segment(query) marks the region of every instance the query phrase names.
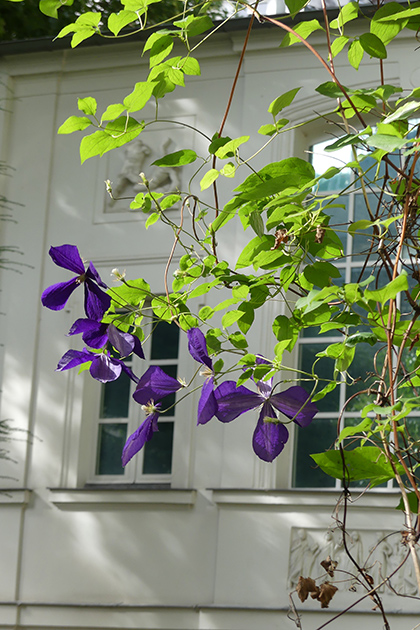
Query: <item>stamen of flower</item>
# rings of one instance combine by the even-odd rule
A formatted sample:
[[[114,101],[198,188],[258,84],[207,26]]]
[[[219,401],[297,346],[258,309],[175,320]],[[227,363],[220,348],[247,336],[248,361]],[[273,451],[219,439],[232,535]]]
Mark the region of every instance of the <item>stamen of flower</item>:
[[[187,385],[187,383],[185,379],[181,377],[177,377],[179,378],[177,379],[179,383],[180,383],[182,387],[186,387]]]
[[[203,376],[207,378],[213,376],[213,372],[210,368],[206,367],[203,367],[205,368],[201,371],[200,372],[200,376]]]
[[[281,423],[278,418],[268,417],[270,416],[266,416],[263,418],[263,422],[269,424],[267,423],[276,424],[281,424]]]
[[[156,407],[153,400],[151,400],[145,405],[141,405],[142,410],[148,415],[152,414],[159,411],[159,408]]]

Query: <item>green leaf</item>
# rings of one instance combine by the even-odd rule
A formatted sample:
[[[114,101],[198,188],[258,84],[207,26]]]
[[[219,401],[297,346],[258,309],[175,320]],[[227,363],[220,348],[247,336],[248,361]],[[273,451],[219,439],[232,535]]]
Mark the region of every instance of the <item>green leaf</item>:
[[[209,16],[193,16],[191,15],[183,20],[174,22],[174,26],[178,27],[185,31],[189,37],[193,37],[203,33],[213,28],[213,23]]]
[[[201,180],[200,183],[200,187],[201,191],[205,190],[210,187],[213,183],[219,176],[219,171],[216,169],[210,169],[204,176]]]
[[[89,158],[97,155],[101,156],[113,149],[122,146],[139,135],[144,126],[130,117],[127,122],[126,117],[122,117],[108,124],[105,130],[96,131],[96,132],[83,138],[81,142],[80,149],[81,162],[83,163]]]
[[[334,39],[331,46],[331,51],[333,58],[337,56],[349,41],[349,37],[343,35]],[[349,5],[344,5],[347,6]]]
[[[418,500],[417,496],[415,492],[408,492],[407,495],[410,511],[414,514],[418,515]],[[405,511],[405,507],[403,498],[401,496],[401,498],[398,505],[395,509],[402,510],[400,511]]]
[[[159,31],[152,34],[148,39],[144,47],[143,52],[150,50],[150,69],[161,63],[172,51],[174,43],[172,37],[166,33],[161,31]]]
[[[311,34],[317,30],[324,30],[321,26],[318,20],[314,19],[314,20],[307,21],[299,23],[294,30],[299,35],[306,40]],[[286,47],[294,44],[301,41],[296,35],[290,33],[286,33],[279,47]]]
[[[120,308],[121,304],[122,303],[136,307],[141,306],[146,298],[150,297],[150,285],[139,277],[138,279],[127,281],[127,283],[108,291],[111,297],[115,308]]]
[[[248,353],[239,360],[238,363],[240,365],[254,366],[256,362],[256,355],[254,354]]]
[[[248,347],[248,343],[244,335],[239,332],[232,333],[234,334],[229,335],[229,340],[234,347],[238,349],[244,349]],[[243,317],[243,312],[242,315]]]
[[[289,10],[290,14],[293,19],[298,12],[299,12],[308,4],[309,0],[286,0],[286,5]]]
[[[153,162],[152,164],[161,167],[175,167],[184,165],[189,164],[193,162],[197,159],[197,155],[195,151],[191,150],[180,150],[173,153],[165,155],[165,156]]]
[[[126,109],[123,104],[119,103],[115,104],[112,104],[107,107],[101,118],[101,122],[106,121],[113,120],[119,117],[124,111]]]
[[[196,58],[190,57],[184,57],[179,63],[179,68],[187,75],[200,76],[201,72],[199,63]]]
[[[322,95],[326,96],[330,98],[338,98],[343,96],[342,90],[338,87],[336,83],[332,81],[328,81],[323,83],[316,88],[316,91]],[[343,86],[348,93],[349,89]]]
[[[150,214],[146,221],[145,226],[146,229],[149,229],[148,228],[159,220],[160,214],[158,213],[154,213]]]
[[[274,243],[274,237],[272,236],[263,235],[262,237],[257,236],[250,241],[243,250],[240,255],[236,264],[235,270],[249,266],[253,263],[255,257],[262,251],[269,251]]]
[[[364,50],[362,46],[360,41],[356,39],[350,45],[348,51],[348,60],[352,67],[358,70],[364,54]]]
[[[141,110],[146,104],[151,97],[156,83],[152,82],[140,82],[136,83],[133,91],[129,95],[125,97],[123,103],[128,113],[135,112]]]
[[[281,110],[290,105],[301,88],[299,87],[291,90],[283,94],[275,99],[269,106],[268,111],[270,113],[275,117]]]
[[[57,132],[59,134],[69,134],[75,131],[83,130],[92,124],[92,121],[86,117],[70,116],[59,128]]]
[[[392,18],[397,17],[397,14],[404,11],[403,7],[396,2],[390,2],[380,7],[375,13],[371,21],[370,27],[370,31],[380,39],[385,46],[390,43],[408,22],[408,18],[405,20],[392,19],[392,21],[383,22],[379,20],[385,17],[392,16]]]
[[[372,346],[374,346],[378,340],[375,334],[368,332],[359,332],[348,336],[345,342],[347,346],[351,346],[355,345],[359,343],[367,343]]]
[[[343,428],[340,433],[338,439],[337,444],[339,444],[349,437],[360,434],[367,431],[371,428],[372,423],[372,419],[367,418],[358,424],[354,426],[348,426]]]
[[[389,15],[385,15],[380,18],[380,22],[392,22],[403,19],[403,20],[415,17],[420,15],[420,6],[414,7],[413,8],[405,9],[399,12],[395,11],[395,12]],[[394,4],[396,3],[391,3]]]
[[[337,278],[341,277],[341,273],[335,266],[330,263],[326,262],[316,262],[311,265],[307,265],[304,270],[304,275],[307,280],[312,284],[318,287],[322,288],[331,284],[331,278]]]
[[[239,146],[248,141],[250,137],[248,136],[241,136],[241,137],[231,140],[225,143],[221,147],[217,149],[216,153],[215,153],[218,158],[223,159],[234,156]]]
[[[108,19],[108,28],[116,37],[122,29],[129,24],[138,20],[137,14],[133,11],[126,10],[122,10],[117,13],[111,13]]]
[[[239,186],[235,190],[241,192],[241,197],[246,200],[258,200],[273,195],[286,189],[292,187],[300,188],[314,179],[315,173],[313,166],[308,162],[300,158],[288,158],[279,162],[268,165],[258,173],[259,177],[255,175],[251,175]],[[267,176],[270,171],[274,175]],[[261,179],[265,180],[262,184]]]
[[[420,108],[420,103],[416,101],[410,101],[397,108],[395,112],[386,117],[383,122],[386,124],[391,123],[398,120],[405,120],[409,118],[412,114]]]
[[[275,336],[278,341],[288,341],[287,345],[285,346],[288,350],[292,350],[297,340],[299,334],[299,330],[298,326],[294,320],[290,319],[283,315],[278,315],[274,320],[272,325],[272,329]]]
[[[259,134],[264,135],[272,136],[273,135],[277,132],[277,128],[276,125],[272,124],[265,124],[260,127],[258,131]]]
[[[343,26],[347,23],[357,18],[358,14],[359,7],[357,2],[351,2],[345,5],[344,5],[339,14],[337,19],[332,20],[330,24],[330,28],[337,29]]]
[[[224,314],[222,318],[222,324],[224,328],[227,328],[238,321],[238,320],[244,316],[244,313],[238,310],[233,310]]]
[[[248,302],[244,302],[236,309],[243,313],[243,315],[238,321],[238,327],[243,334],[247,334],[247,333],[251,327],[255,317],[254,307]]]
[[[260,213],[257,211],[252,211],[249,216],[249,222],[251,226],[254,231],[260,238],[264,236],[264,223]]]
[[[220,174],[226,177],[232,178],[234,177],[236,173],[236,169],[235,165],[231,162],[227,162],[220,171]]]
[[[84,113],[88,115],[90,115],[95,116],[97,109],[97,104],[96,100],[92,97],[88,97],[84,98],[79,98],[78,101],[78,109]]]
[[[340,451],[329,451],[311,455],[312,459],[316,462],[325,473],[332,477],[339,479],[345,478],[347,482],[370,480],[372,487],[378,486],[395,477],[392,467],[380,449],[376,447],[363,446],[365,447],[358,447],[350,451],[344,451],[344,463]],[[400,471],[403,468],[399,465],[394,463]]]
[[[408,285],[407,274],[404,270],[397,277],[382,288],[375,290],[370,290],[366,289],[364,293],[365,299],[370,300],[381,303],[383,306],[388,300],[393,299],[402,291],[408,290]]]
[[[377,35],[370,33],[365,33],[360,36],[359,41],[364,51],[372,57],[376,58],[383,59],[387,58],[387,53],[386,49],[384,45]]]
[[[166,210],[172,207],[176,204],[181,200],[181,196],[176,194],[171,194],[167,196],[161,201],[160,202],[160,206],[162,210]]]
[[[58,19],[58,9],[62,6],[70,6],[73,4],[73,0],[40,0],[39,5],[39,10],[45,15],[53,18]],[[19,2],[23,0],[10,0],[13,2]]]
[[[209,306],[205,306],[200,309],[199,314],[200,320],[201,318],[204,322],[205,321],[209,319],[214,315],[215,311]]]
[[[374,222],[367,220],[363,219],[353,223],[349,225],[348,232],[352,235],[350,236],[354,237],[356,232],[360,230],[364,230],[369,228],[373,226],[376,222]]]
[[[389,153],[400,149],[404,146],[411,141],[398,138],[394,136],[382,134],[376,134],[366,139],[366,143],[370,146],[380,149]]]

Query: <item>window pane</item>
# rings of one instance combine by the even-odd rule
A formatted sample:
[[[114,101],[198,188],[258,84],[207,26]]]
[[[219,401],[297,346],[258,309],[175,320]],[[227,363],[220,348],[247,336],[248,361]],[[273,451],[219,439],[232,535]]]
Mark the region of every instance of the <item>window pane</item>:
[[[305,372],[311,373],[313,364],[316,359],[316,354],[325,349],[325,344],[316,344],[309,343],[305,344],[301,344],[299,350],[299,367]],[[316,402],[319,411],[334,411],[338,410],[339,404],[339,387],[335,387],[337,388],[331,392],[324,398]],[[318,360],[314,370],[320,379],[324,379],[333,380],[334,361],[326,357]],[[321,380],[318,385],[318,392],[327,385],[327,380]],[[300,384],[310,393],[312,388],[312,381],[309,386],[304,381]]]
[[[295,441],[294,477],[293,482],[294,487],[335,487],[335,479],[328,476],[316,465],[310,454],[322,452],[331,447],[337,436],[337,419],[324,419],[315,417],[312,423],[308,426],[304,428],[296,428],[297,438]]]
[[[178,358],[179,346],[179,327],[175,324],[170,324],[164,321],[154,322],[153,327],[151,350],[151,360],[162,359],[173,359]]]
[[[127,432],[127,423],[116,423],[114,424],[100,424],[99,426],[96,474],[103,475],[124,475],[124,470],[121,464],[121,454],[126,440]]]
[[[100,418],[123,418],[128,417],[130,394],[130,388],[131,380],[125,372],[122,372],[118,379],[102,385],[102,394],[100,414]]]
[[[143,474],[170,474],[172,467],[172,454],[173,434],[174,422],[160,422],[158,432],[155,432],[151,441],[146,443],[144,450],[143,469]]]

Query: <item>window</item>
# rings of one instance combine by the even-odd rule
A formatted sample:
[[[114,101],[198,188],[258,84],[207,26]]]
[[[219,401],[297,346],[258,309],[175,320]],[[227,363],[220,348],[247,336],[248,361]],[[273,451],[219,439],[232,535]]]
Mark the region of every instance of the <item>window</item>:
[[[310,454],[320,452],[332,446],[337,436],[337,432],[344,426],[360,423],[360,410],[366,403],[366,395],[358,396],[348,404],[342,419],[342,426],[337,426],[339,412],[348,398],[357,392],[366,389],[374,383],[375,378],[373,374],[366,380],[366,364],[372,364],[373,357],[377,352],[379,363],[385,350],[383,344],[378,343],[373,347],[364,342],[356,345],[355,357],[347,373],[356,381],[350,386],[343,381],[324,398],[317,402],[319,412],[314,423],[302,430],[296,432],[293,477],[293,486],[303,488],[319,487],[330,488],[339,487],[341,483],[329,477],[315,466]],[[349,223],[367,218],[366,203],[360,185],[351,170],[346,168],[332,179],[322,181],[319,193],[327,195],[340,192],[347,187],[347,192],[335,201],[338,205],[329,212],[331,217],[330,225],[334,227],[341,239],[345,256],[334,262],[341,274],[339,281],[350,283],[360,283],[373,274],[376,278],[371,288],[377,288],[389,282],[389,278],[382,268],[380,255],[372,256],[368,266],[364,267],[364,252],[368,251],[372,240],[368,230],[353,237],[346,231]],[[306,372],[311,372],[316,355],[331,343],[342,341],[342,336],[334,330],[322,334],[319,327],[305,329],[301,335],[298,345],[298,360],[299,368]],[[340,166],[352,160],[351,147],[345,147],[338,152],[327,153],[324,148],[333,141],[330,140],[313,145],[311,150],[313,164],[318,175],[331,166]],[[321,379],[332,379],[334,360],[322,357],[315,366],[315,371]],[[378,202],[378,190],[374,184],[370,184],[367,176],[366,183],[368,203],[375,209]],[[401,311],[401,317],[404,317],[404,304],[397,304]],[[368,157],[363,162],[364,169],[370,165]],[[418,282],[409,277],[412,289]],[[372,168],[376,169],[377,163],[372,161]],[[401,160],[396,154],[392,159]],[[363,327],[358,326],[358,331],[363,331]],[[416,421],[414,413],[411,422]]]
[[[176,420],[175,393],[162,400],[162,408],[167,410],[159,418],[159,430],[136,457],[124,469],[121,465],[121,453],[127,437],[143,422],[145,415],[141,407],[131,398],[136,385],[123,373],[116,381],[107,383],[98,388],[96,432],[93,482],[141,483],[148,482],[170,482],[173,463],[174,429]],[[143,346],[147,363],[134,356],[128,364],[137,375],[142,375],[149,365],[158,365],[170,376],[177,378],[178,374],[180,333],[177,325],[161,321],[150,323],[149,337]]]

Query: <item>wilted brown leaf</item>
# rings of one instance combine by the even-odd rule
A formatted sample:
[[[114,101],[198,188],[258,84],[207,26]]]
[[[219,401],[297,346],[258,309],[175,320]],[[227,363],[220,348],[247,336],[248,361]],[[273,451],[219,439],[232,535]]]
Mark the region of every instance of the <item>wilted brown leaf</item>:
[[[319,594],[316,598],[321,604],[321,608],[327,608],[332,598],[338,589],[333,585],[328,582],[325,582],[321,585]]]
[[[330,577],[334,577],[334,572],[337,567],[337,561],[332,560],[330,556],[329,556],[319,564],[321,564],[321,565],[328,574]]]
[[[309,593],[316,593],[320,590],[316,585],[315,581],[311,578],[304,578],[300,576],[296,590],[299,598],[303,603],[308,597]]]

